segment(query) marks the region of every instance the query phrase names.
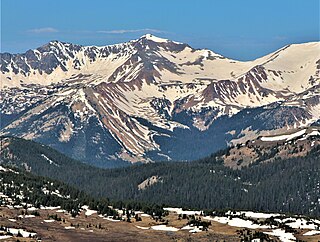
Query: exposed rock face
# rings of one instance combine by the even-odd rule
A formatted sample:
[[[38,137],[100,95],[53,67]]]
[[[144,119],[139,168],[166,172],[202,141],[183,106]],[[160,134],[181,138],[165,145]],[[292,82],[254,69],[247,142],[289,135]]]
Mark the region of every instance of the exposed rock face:
[[[320,117],[319,95],[320,67],[319,43],[310,43],[287,46],[269,55],[250,62],[241,62],[228,59],[209,50],[197,50],[185,44],[163,39],[150,35],[145,35],[138,39],[126,43],[102,47],[77,45],[53,41],[35,50],[30,50],[23,54],[1,53],[1,77],[2,83],[0,92],[1,134],[19,136],[43,142],[81,160],[104,166],[117,166],[125,161],[134,162],[147,162],[161,160],[179,159],[188,160],[202,157],[224,146],[233,140],[249,138],[249,134],[256,137],[260,131],[288,129],[316,124]]]
[[[152,176],[148,178],[139,184],[138,187],[139,190],[144,190],[153,185],[159,182],[162,182],[162,178],[158,176]]]

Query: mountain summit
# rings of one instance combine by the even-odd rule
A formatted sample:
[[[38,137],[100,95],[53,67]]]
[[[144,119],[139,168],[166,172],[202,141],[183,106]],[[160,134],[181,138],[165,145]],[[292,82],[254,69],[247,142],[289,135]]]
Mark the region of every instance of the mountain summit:
[[[81,160],[104,166],[117,166],[126,162],[145,162],[176,159],[189,160],[204,156],[224,147],[229,143],[286,130],[319,123],[320,42],[288,45],[264,57],[251,61],[243,62],[229,59],[206,49],[195,49],[186,44],[164,39],[148,34],[137,39],[125,43],[106,46],[84,46],[54,41],[23,54],[1,53],[1,134],[18,136],[43,142]]]

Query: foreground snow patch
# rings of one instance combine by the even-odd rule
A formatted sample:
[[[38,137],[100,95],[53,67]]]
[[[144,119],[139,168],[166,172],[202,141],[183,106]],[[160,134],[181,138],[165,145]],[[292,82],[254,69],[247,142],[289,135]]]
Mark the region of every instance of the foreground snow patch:
[[[49,223],[51,223],[55,221],[56,220],[49,219],[51,220],[44,220],[44,222]]]
[[[107,217],[102,219],[105,219],[109,221],[115,222],[119,222],[121,220],[116,220],[111,217]]]
[[[255,224],[251,221],[238,218],[219,217],[215,217],[205,216],[207,217],[203,217],[203,219],[215,221],[224,224],[226,224],[233,227],[240,227],[252,229],[256,229],[260,228],[263,229],[270,228],[270,226],[264,225]]]
[[[140,229],[147,230],[151,229],[149,228],[151,227],[146,227],[138,226],[139,225],[135,226]]]
[[[85,215],[88,216],[92,215],[93,214],[98,213],[96,212],[98,211],[89,209],[89,206],[85,205],[81,207],[83,208],[82,209],[86,210]]]
[[[23,236],[21,237],[27,237],[31,236],[32,237],[36,235],[36,233],[29,232],[25,230],[21,229],[12,228],[8,228],[8,230],[11,234],[16,235],[20,234],[19,233]]]
[[[305,236],[312,236],[318,234],[320,234],[320,231],[314,230],[310,231],[309,231],[303,234]]]
[[[296,240],[295,236],[291,233],[286,233],[285,230],[280,229],[276,229],[271,232],[264,232],[265,234],[272,235],[278,237],[279,237],[279,239],[283,242],[287,242],[296,241]]]
[[[20,215],[17,217],[22,218],[33,218],[36,216],[34,215]]]
[[[284,223],[292,228],[297,229],[305,229],[316,230],[320,229],[319,223],[320,221],[314,220],[315,219],[307,220],[303,218],[287,218],[283,219],[276,219],[274,220],[283,223]]]
[[[66,226],[68,227],[65,227],[65,229],[70,230],[71,229],[75,229],[75,227],[70,226]]]
[[[0,240],[8,239],[12,237],[13,236],[7,235],[0,235]]]
[[[150,227],[154,230],[167,231],[177,231],[180,229],[173,227],[169,227],[168,225],[168,227],[165,225],[158,225]]]
[[[57,207],[49,206],[42,206],[41,204],[40,209],[47,210],[56,210],[61,208],[61,206],[55,206]]]
[[[246,211],[234,212],[230,211],[225,214],[230,215],[239,215],[239,216],[243,214],[245,217],[256,218],[265,218],[263,219],[274,217],[278,217],[283,215],[279,214],[275,214],[269,213],[270,214],[264,213],[248,211]]]
[[[162,208],[165,210],[170,212],[174,212],[178,214],[193,215],[198,215],[202,214],[202,211],[196,211],[188,210],[184,210],[181,208],[174,208],[168,207],[166,208]]]

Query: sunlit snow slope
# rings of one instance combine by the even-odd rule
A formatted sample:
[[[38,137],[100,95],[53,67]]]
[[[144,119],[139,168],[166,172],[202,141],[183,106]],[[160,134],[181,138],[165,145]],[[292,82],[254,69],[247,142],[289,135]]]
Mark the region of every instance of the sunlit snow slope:
[[[30,50],[23,54],[1,53],[1,135],[14,135],[44,142],[76,158],[103,165],[106,160],[116,165],[123,160],[129,162],[175,159],[192,159],[207,155],[229,142],[242,136],[255,135],[262,130],[279,130],[311,125],[319,120],[320,42],[289,45],[273,53],[253,61],[243,62],[229,59],[206,49],[195,49],[186,44],[164,39],[148,34],[126,43],[107,46],[83,46],[54,41],[34,50]],[[185,147],[192,147],[195,151],[184,152]]]

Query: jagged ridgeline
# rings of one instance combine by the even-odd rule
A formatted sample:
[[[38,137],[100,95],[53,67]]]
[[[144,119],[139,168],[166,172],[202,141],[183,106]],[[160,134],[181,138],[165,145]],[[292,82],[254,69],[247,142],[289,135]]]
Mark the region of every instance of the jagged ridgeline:
[[[270,54],[255,60],[245,62],[229,59],[207,49],[196,49],[186,44],[156,37],[148,34],[136,40],[109,46],[84,46],[56,41],[52,41],[38,48],[22,54],[1,53],[0,128],[0,135],[8,135],[26,138],[46,144],[76,159],[92,164],[105,167],[118,167],[140,162],[180,160],[192,160],[202,158],[240,139],[252,139],[262,135],[280,132],[296,128],[319,124],[320,97],[319,93],[320,67],[319,42],[288,45]]]
[[[152,164],[136,165],[124,168],[112,169],[99,169],[71,159],[49,147],[30,141],[16,138],[2,137],[1,142],[2,146],[1,155],[1,164],[14,165],[27,170],[35,174],[60,180],[78,188],[95,197],[108,197],[112,200],[132,200],[152,203],[203,209],[229,209],[254,210],[291,213],[312,216],[320,216],[319,192],[320,176],[320,155],[319,136],[315,136],[310,132],[300,132],[298,137],[291,134],[289,141],[279,141],[283,136],[268,138],[272,140],[266,147],[261,144],[262,140],[233,147],[219,152],[205,159],[192,162],[163,162]],[[245,152],[246,146],[256,151],[260,158],[256,158],[255,162],[245,165],[241,161],[238,166],[227,164],[225,157],[230,157],[236,152]],[[286,150],[286,146],[299,155],[288,158],[277,155]],[[267,152],[262,150],[272,150],[272,142],[277,147],[278,151]],[[308,152],[300,152],[300,147],[309,148]],[[240,158],[246,163],[245,156]],[[303,139],[300,134],[304,133]]]

